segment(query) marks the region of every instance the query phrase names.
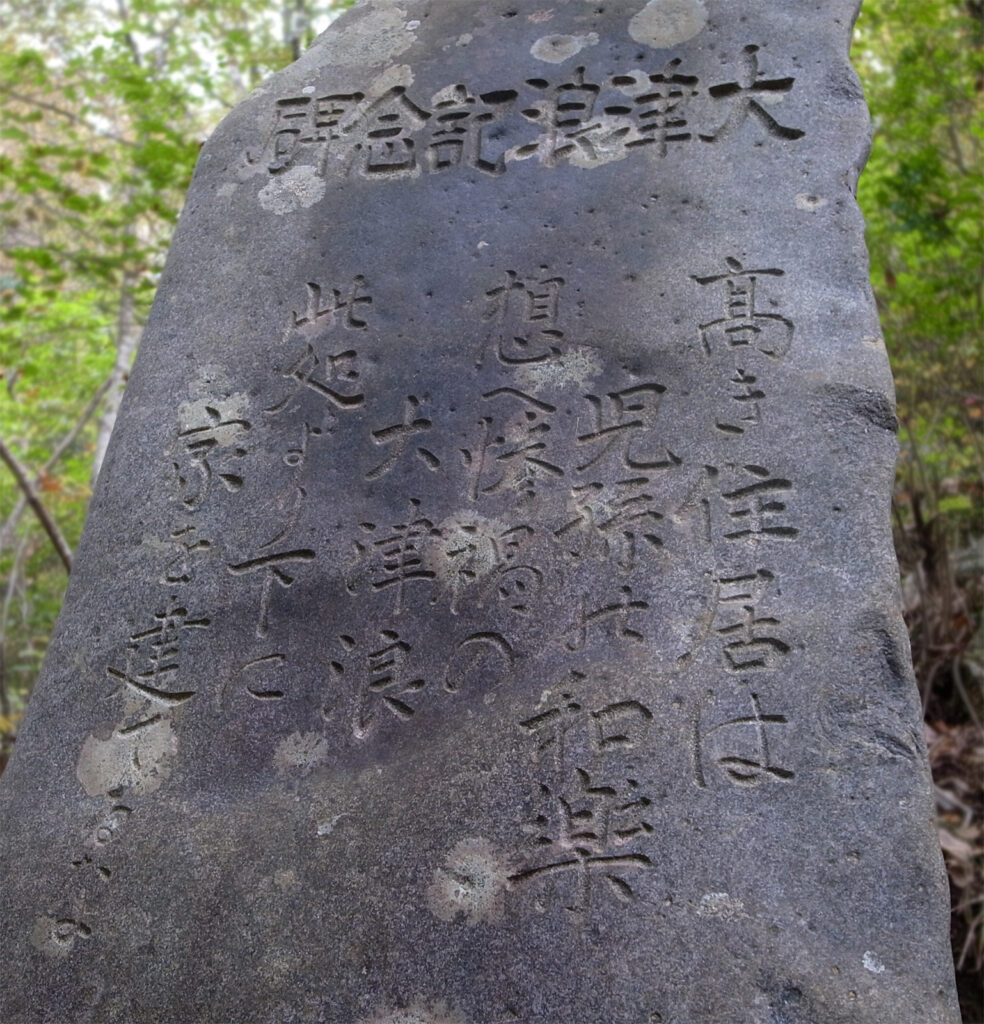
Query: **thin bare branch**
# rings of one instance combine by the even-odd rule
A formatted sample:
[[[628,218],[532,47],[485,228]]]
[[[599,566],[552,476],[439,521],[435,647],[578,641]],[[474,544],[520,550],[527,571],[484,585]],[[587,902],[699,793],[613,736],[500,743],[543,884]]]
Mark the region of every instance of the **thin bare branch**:
[[[67,572],[71,573],[72,553],[60,530],[44,506],[25,470],[4,442],[0,438],[0,457],[7,465],[30,506],[35,513],[65,566]]]
[[[111,374],[99,387],[73,426],[55,447],[33,482],[35,489],[39,486],[44,475],[49,473],[72,446],[110,388],[115,378],[115,374]],[[0,552],[6,549],[12,540],[13,534],[27,506],[27,499],[22,495],[0,529]]]
[[[84,118],[71,111],[46,101],[14,91],[8,87],[0,85],[0,92],[14,100],[49,111],[65,119],[71,123],[79,125],[98,137],[108,138],[127,146],[135,148],[136,144],[132,141],[115,133],[98,129]]]

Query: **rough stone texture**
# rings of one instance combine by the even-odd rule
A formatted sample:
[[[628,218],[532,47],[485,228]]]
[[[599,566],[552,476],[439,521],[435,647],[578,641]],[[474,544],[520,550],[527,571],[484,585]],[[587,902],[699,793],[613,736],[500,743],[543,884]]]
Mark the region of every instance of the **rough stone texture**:
[[[866,277],[862,222],[851,191],[868,146],[866,110],[846,55],[853,0],[509,0],[369,2],[348,13],[301,59],[235,109],[204,149],[95,499],[57,635],[2,788],[1,1020],[15,1024],[205,1022],[384,1024],[925,1024],[957,1021],[947,942],[946,890],[931,823],[930,786],[897,591],[888,517],[895,439],[889,370]]]

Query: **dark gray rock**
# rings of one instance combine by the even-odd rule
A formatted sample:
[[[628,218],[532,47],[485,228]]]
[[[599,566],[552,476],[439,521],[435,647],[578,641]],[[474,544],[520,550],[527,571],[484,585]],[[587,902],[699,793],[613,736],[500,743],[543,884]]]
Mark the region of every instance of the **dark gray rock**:
[[[374,1024],[926,1024],[957,1021],[947,938],[947,903],[888,523],[895,442],[889,370],[868,285],[862,224],[852,190],[869,143],[866,112],[846,56],[853,0],[590,0],[362,3],[300,59],[234,110],[204,149],[92,508],[61,622],[1,792],[0,1020],[17,1024],[207,1022]]]

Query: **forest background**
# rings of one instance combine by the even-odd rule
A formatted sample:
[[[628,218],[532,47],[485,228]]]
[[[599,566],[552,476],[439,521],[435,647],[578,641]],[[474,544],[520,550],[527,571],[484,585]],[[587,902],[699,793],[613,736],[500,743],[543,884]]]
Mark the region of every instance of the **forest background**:
[[[349,0],[0,0],[0,371],[0,589],[0,772],[6,762],[59,609],[89,498],[200,145],[224,114],[267,76],[296,58]],[[981,0],[865,0],[851,52],[865,87],[875,126],[873,150],[858,193],[867,220],[872,280],[896,377],[902,447],[892,508],[905,604],[936,786],[939,828],[953,895],[952,937],[965,1024],[984,1024],[984,731],[984,631],[982,627],[984,390],[980,338],[984,300],[984,186],[982,102],[984,95],[984,12]]]

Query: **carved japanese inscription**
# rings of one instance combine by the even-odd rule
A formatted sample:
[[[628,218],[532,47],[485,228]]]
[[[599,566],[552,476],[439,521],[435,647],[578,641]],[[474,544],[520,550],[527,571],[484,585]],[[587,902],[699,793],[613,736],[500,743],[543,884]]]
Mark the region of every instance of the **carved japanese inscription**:
[[[345,1024],[699,1024],[955,1024],[938,858],[926,825],[930,794],[896,592],[886,511],[894,450],[889,376],[869,291],[854,186],[866,138],[865,111],[845,55],[854,3],[669,0],[446,3],[362,0],[303,57],[235,109],[205,148],[92,507],[61,624],[0,794],[0,1019],[17,1023],[179,1024],[189,1020]]]

